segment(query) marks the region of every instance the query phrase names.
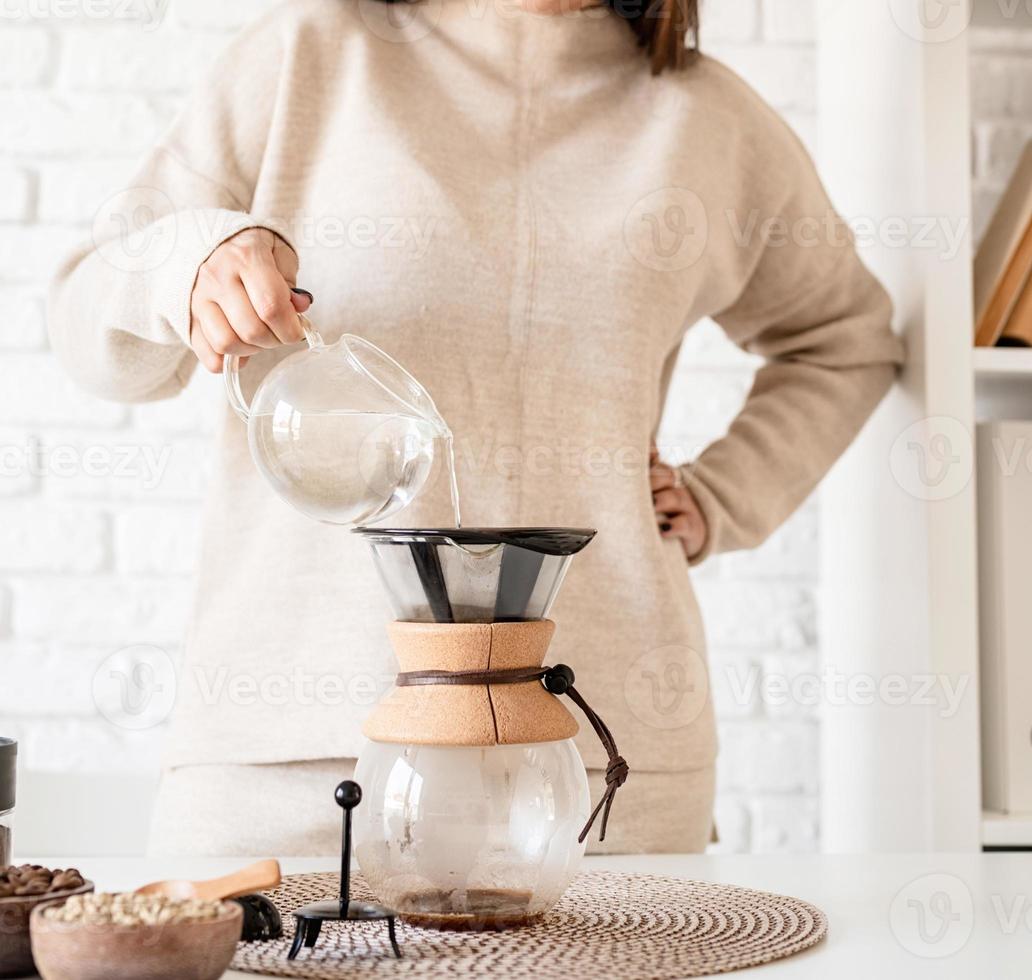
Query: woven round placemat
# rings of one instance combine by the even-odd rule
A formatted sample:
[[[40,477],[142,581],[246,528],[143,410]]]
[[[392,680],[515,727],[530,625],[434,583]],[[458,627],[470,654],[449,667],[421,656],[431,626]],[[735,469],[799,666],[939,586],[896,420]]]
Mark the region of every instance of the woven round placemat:
[[[791,956],[820,942],[827,933],[827,919],[817,907],[793,898],[731,886],[665,877],[604,872],[580,875],[559,904],[540,925],[502,933],[448,933],[415,928],[399,922],[398,933],[403,959],[392,957],[385,923],[325,924],[318,945],[291,962],[286,959],[294,929],[291,912],[305,904],[335,896],[339,879],[331,873],[287,877],[280,888],[268,893],[282,913],[286,935],[282,940],[261,944],[240,944],[232,968],[262,975],[330,980],[375,977],[489,977],[510,980],[597,980],[613,976],[625,980],[676,980],[732,971]],[[352,896],[365,899],[373,897],[358,875],[353,879]]]

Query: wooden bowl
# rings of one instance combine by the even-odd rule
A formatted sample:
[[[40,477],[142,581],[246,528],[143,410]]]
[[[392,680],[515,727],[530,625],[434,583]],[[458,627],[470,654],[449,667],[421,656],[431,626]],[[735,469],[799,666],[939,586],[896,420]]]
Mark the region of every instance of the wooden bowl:
[[[239,905],[227,902],[227,911],[218,918],[151,926],[87,925],[50,921],[43,917],[44,906],[37,907],[31,917],[31,944],[36,966],[43,980],[218,980],[229,967],[241,936],[243,912]]]
[[[95,885],[87,880],[81,888],[35,896],[17,896],[0,899],[0,977],[23,977],[35,973],[30,944],[30,915],[35,908],[43,904],[54,905],[72,896],[92,892]]]

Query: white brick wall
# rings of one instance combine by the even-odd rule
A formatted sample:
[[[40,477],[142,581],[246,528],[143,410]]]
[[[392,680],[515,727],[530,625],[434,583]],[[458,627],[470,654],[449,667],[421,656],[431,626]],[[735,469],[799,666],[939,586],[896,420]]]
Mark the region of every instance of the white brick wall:
[[[978,28],[972,31],[972,104],[974,116],[974,203],[973,228],[976,240],[980,238],[1027,142],[1032,139],[1032,28]]]
[[[272,0],[173,0],[157,25],[145,13],[162,6],[140,0],[129,8],[145,15],[130,23],[102,13],[124,7],[95,0],[91,5],[21,4],[32,16],[17,18],[18,3],[7,3],[0,30],[0,730],[23,741],[23,765],[36,770],[69,771],[103,762],[111,771],[145,773],[157,766],[160,733],[133,734],[106,724],[91,702],[92,673],[110,653],[133,644],[155,644],[177,653],[188,610],[212,402],[219,388],[204,376],[174,402],[129,408],[95,401],[72,388],[47,352],[41,305],[46,279],[63,249],[86,233],[98,204],[122,183],[176,109],[194,78],[238,27],[270,5]],[[724,850],[813,849],[818,841],[818,730],[814,708],[766,702],[762,680],[818,671],[815,600],[818,581],[816,508],[810,503],[758,552],[719,558],[698,573],[698,589],[708,624],[722,740],[718,815]],[[703,46],[738,69],[780,109],[810,145],[814,139],[813,0],[709,0],[704,13]],[[1032,49],[988,36],[976,55],[977,208],[982,215],[1006,178],[1020,140],[1032,127]],[[676,379],[663,442],[695,446],[720,434],[747,391],[753,363],[728,344],[711,324],[692,334]]]

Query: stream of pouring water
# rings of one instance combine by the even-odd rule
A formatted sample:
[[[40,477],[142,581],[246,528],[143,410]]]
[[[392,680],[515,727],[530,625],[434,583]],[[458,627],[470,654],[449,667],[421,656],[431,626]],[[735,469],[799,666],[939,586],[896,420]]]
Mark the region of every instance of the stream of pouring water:
[[[450,429],[444,440],[446,448],[446,464],[449,474],[451,499],[455,528],[462,528],[460,498],[457,477],[457,470],[454,443],[454,436]]]

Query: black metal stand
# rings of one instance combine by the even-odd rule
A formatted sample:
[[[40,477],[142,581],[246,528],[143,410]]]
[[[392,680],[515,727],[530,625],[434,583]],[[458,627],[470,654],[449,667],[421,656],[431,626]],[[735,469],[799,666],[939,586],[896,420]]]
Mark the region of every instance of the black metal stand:
[[[354,781],[344,781],[335,790],[335,800],[344,811],[343,824],[342,856],[339,899],[315,903],[304,907],[292,913],[296,920],[296,932],[293,944],[288,956],[289,961],[295,959],[302,948],[314,948],[319,938],[323,922],[386,921],[390,941],[396,957],[400,958],[401,954],[396,937],[394,912],[378,904],[350,900],[351,831],[352,811],[362,800],[361,788]]]

